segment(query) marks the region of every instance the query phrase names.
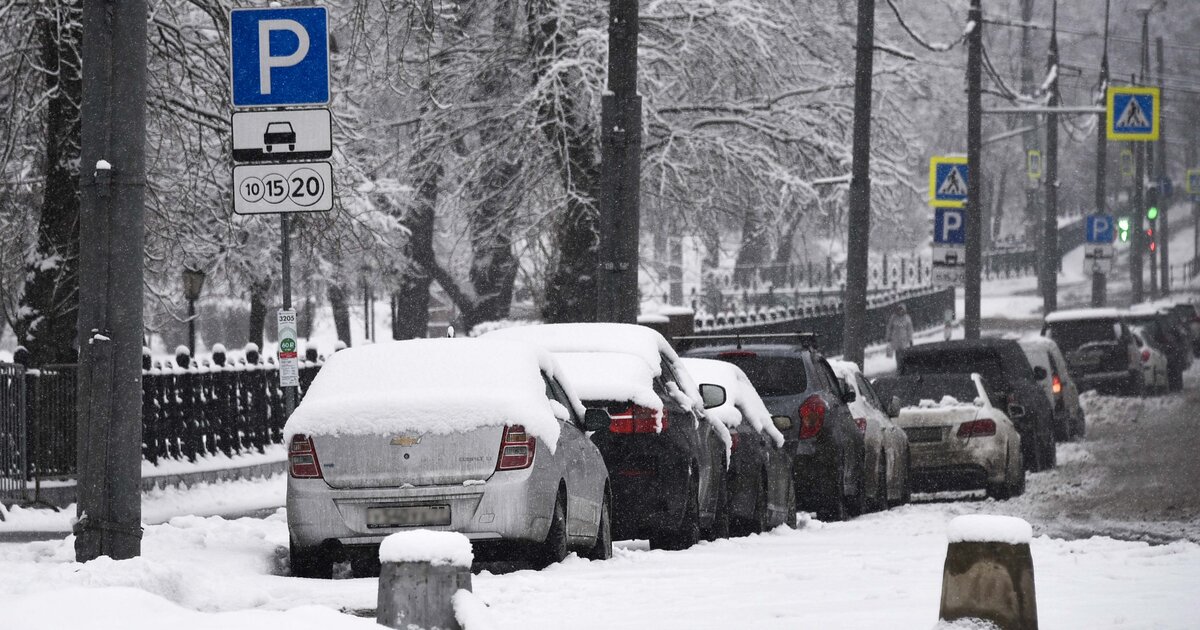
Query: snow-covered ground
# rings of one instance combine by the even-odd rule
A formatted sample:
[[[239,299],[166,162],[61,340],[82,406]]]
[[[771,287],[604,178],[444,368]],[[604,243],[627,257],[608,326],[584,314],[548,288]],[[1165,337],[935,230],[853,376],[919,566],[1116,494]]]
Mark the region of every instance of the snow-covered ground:
[[[934,628],[936,621],[949,522],[963,514],[1000,514],[1023,517],[1035,527],[1032,545],[1040,621],[1043,628],[1195,628],[1200,615],[1200,545],[1183,540],[1154,545],[1071,532],[1070,515],[1055,511],[1059,501],[1088,493],[1099,475],[1098,446],[1089,440],[1059,446],[1060,469],[1030,475],[1027,494],[1007,503],[956,496],[918,496],[918,503],[840,523],[824,523],[804,517],[800,529],[707,543],[683,552],[650,551],[642,540],[618,543],[613,560],[597,563],[574,557],[543,571],[480,572],[473,585],[498,629],[614,628],[679,629],[712,628]],[[0,628],[22,630],[75,628],[104,629],[342,629],[375,627],[372,620],[339,613],[374,609],[378,582],[372,579],[307,580],[286,577],[287,540],[286,513],[281,509],[265,519],[180,516],[145,528],[142,557],[119,562],[103,559],[84,564],[74,562],[73,539],[0,545]],[[284,481],[278,477],[262,481],[203,485],[145,496],[146,512],[218,513],[227,507],[282,500]],[[1140,401],[1088,395],[1085,400],[1095,433],[1177,413],[1193,400],[1179,395]],[[1187,379],[1191,395],[1200,384],[1200,370]]]

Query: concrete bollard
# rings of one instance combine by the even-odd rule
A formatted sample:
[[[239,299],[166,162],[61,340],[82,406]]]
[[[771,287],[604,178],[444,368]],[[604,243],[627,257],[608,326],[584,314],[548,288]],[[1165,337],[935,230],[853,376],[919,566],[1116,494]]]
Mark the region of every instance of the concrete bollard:
[[[983,515],[967,515],[954,518],[948,529],[949,542],[944,571],[939,618],[946,621],[974,618],[990,621],[1003,630],[1037,630],[1038,626],[1032,560],[1029,544],[1033,531],[1027,522],[1019,518]]]
[[[470,541],[463,535],[453,532],[415,530],[389,535],[380,546],[381,569],[378,594],[377,623],[393,629],[416,630],[464,630],[456,615],[454,601],[460,590],[471,592],[471,568],[473,557]]]

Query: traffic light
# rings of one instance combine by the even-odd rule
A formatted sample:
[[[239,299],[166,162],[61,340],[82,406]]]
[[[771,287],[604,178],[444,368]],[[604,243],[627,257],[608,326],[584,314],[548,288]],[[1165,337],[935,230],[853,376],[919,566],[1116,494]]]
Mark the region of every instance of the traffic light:
[[[1130,218],[1126,216],[1118,217],[1117,223],[1118,237],[1121,242],[1128,242],[1130,234]]]
[[[1159,214],[1159,210],[1156,206],[1152,206],[1147,209],[1146,217],[1148,220],[1153,221],[1157,219]]]
[[[1145,230],[1148,246],[1149,252],[1156,252],[1156,243],[1154,237],[1154,228],[1149,228]]]

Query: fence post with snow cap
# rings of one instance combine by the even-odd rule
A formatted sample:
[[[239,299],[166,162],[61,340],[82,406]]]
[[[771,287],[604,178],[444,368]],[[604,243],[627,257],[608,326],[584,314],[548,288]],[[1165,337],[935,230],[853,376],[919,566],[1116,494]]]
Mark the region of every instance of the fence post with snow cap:
[[[944,569],[939,619],[950,621],[973,618],[991,621],[1003,630],[1036,630],[1038,626],[1032,559],[1029,545],[1032,534],[1032,527],[1021,518],[985,515],[967,515],[957,517],[950,523],[947,534],[949,542]]]
[[[470,540],[457,532],[414,530],[389,535],[381,544],[379,554],[381,564],[376,623],[395,629],[446,630],[471,630],[470,624],[461,620],[455,609],[482,606],[471,594],[471,567],[473,556]]]

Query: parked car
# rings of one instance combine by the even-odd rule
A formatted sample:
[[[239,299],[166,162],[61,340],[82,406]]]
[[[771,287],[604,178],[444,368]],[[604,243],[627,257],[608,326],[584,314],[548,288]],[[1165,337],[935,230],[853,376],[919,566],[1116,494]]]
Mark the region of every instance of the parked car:
[[[330,577],[333,561],[348,559],[356,576],[378,572],[378,545],[389,533],[414,528],[456,531],[468,536],[479,553],[514,552],[546,564],[560,560],[573,550],[596,559],[611,556],[611,500],[608,476],[600,452],[585,435],[610,424],[604,410],[585,410],[550,355],[526,344],[477,339],[433,339],[382,343],[339,351],[328,359],[283,429],[290,450],[286,500],[292,574],[305,577]]]
[[[1018,342],[1009,339],[985,338],[977,340],[957,340],[912,346],[898,357],[898,374],[903,375],[932,374],[960,374],[979,373],[994,389],[997,395],[993,400],[996,406],[1010,418],[1020,432],[1024,465],[1028,470],[1039,471],[1054,468],[1056,461],[1056,451],[1053,433],[1054,413],[1050,402],[1043,392],[1040,382],[1049,376],[1044,370],[1032,366]]]
[[[761,533],[782,524],[796,525],[795,491],[792,474],[793,456],[784,448],[785,441],[779,427],[790,428],[791,420],[784,415],[773,419],[747,376],[735,365],[726,362],[706,359],[684,358],[682,363],[698,383],[708,416],[724,423],[732,436],[730,464],[727,473],[727,510],[730,521],[730,532],[737,535]]]
[[[1195,305],[1190,302],[1180,302],[1172,305],[1171,308],[1187,326],[1190,334],[1194,356],[1200,357],[1200,314]]]
[[[1183,372],[1190,367],[1194,358],[1189,329],[1169,307],[1138,305],[1129,310],[1126,319],[1128,325],[1142,328],[1146,340],[1151,341],[1166,354],[1168,365],[1168,378],[1170,391],[1181,391],[1183,386]]]
[[[727,535],[725,472],[731,439],[725,425],[706,416],[698,389],[674,350],[659,333],[647,327],[627,324],[580,323],[525,326],[495,330],[482,337],[528,341],[555,354],[586,407],[607,410],[612,418],[611,425],[592,434],[591,439],[599,449],[608,468],[613,498],[613,529],[618,538],[648,538],[653,548],[680,549],[693,545],[702,537],[713,538]]]
[[[1122,311],[1110,308],[1057,311],[1047,314],[1044,321],[1042,335],[1055,341],[1066,358],[1069,370],[1079,389],[1085,391],[1094,389],[1104,393],[1118,393],[1130,396],[1142,396],[1145,390],[1141,358]]]
[[[1145,386],[1149,393],[1165,393],[1169,391],[1169,364],[1164,350],[1147,341],[1148,337],[1142,328],[1135,326],[1130,330],[1141,357]]]
[[[1040,367],[1048,376],[1039,382],[1053,408],[1054,416],[1054,436],[1057,441],[1068,441],[1084,435],[1086,431],[1084,413],[1079,402],[1079,391],[1071,375],[1065,358],[1055,342],[1051,339],[1039,336],[1020,338],[1018,342],[1034,369]]]
[[[906,434],[892,421],[887,412],[887,405],[877,395],[872,385],[863,376],[857,364],[845,361],[830,361],[831,367],[842,382],[843,387],[855,391],[855,399],[849,406],[858,427],[864,434],[865,450],[865,487],[868,503],[875,509],[885,509],[908,502],[910,494],[909,468],[910,454]]]
[[[863,512],[866,497],[864,474],[865,442],[853,419],[848,403],[855,399],[855,392],[843,390],[828,363],[819,351],[814,334],[760,335],[681,337],[676,342],[690,347],[684,356],[722,360],[737,365],[749,377],[772,415],[788,415],[794,424],[784,435],[786,447],[795,455],[794,473],[798,504],[801,510],[815,511],[821,520],[842,520]]]
[[[940,374],[920,374],[880,378],[875,381],[877,392],[891,400],[896,398],[895,421],[907,434],[912,455],[913,488],[922,491],[985,489],[988,495],[997,499],[1005,499],[1023,494],[1025,486],[1025,469],[1022,459],[1021,435],[1010,419],[993,401],[1002,399],[1004,395],[990,390],[979,373],[965,374],[944,373]]]

